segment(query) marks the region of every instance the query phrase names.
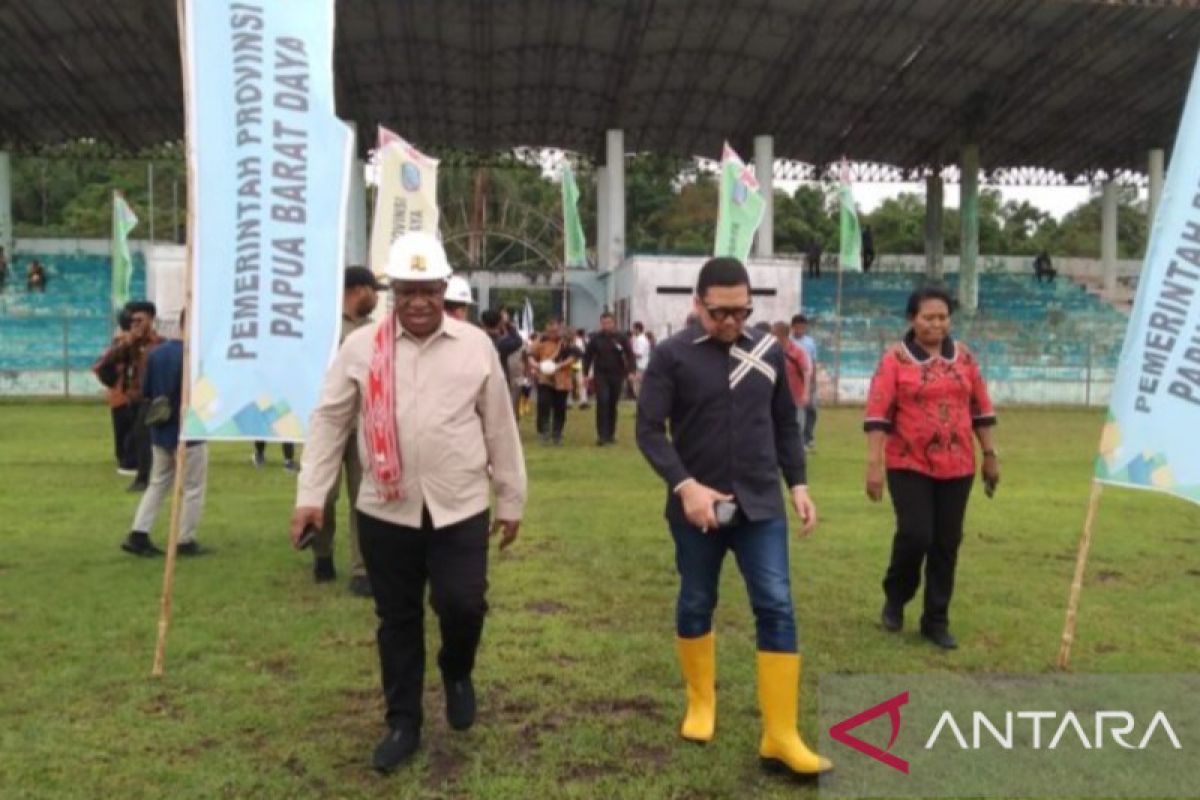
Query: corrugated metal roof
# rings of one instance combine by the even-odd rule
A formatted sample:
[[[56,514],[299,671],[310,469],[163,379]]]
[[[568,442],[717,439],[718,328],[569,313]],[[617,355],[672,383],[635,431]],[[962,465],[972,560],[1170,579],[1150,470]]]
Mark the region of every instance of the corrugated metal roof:
[[[340,114],[368,131],[383,122],[426,148],[453,147],[489,150],[517,145],[548,146],[599,155],[605,128],[623,128],[629,150],[715,156],[726,137],[748,152],[754,134],[773,133],[778,157],[823,164],[841,157],[913,168],[955,162],[962,141],[976,140],[986,167],[1039,166],[1074,175],[1098,169],[1142,168],[1147,148],[1171,146],[1200,41],[1200,15],[1194,2],[1078,2],[1047,0],[339,0],[336,61]],[[0,4],[0,140],[21,150],[89,135],[133,151],[182,136],[182,96],[174,4],[165,0],[22,0]]]

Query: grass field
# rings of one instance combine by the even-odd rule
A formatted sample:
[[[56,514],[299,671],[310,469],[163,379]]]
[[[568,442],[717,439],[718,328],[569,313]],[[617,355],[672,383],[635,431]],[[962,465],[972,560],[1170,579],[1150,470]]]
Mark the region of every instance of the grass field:
[[[201,539],[216,554],[179,563],[166,677],[149,678],[163,561],[134,559],[117,550],[136,506],[111,464],[107,409],[99,405],[5,404],[0,416],[0,798],[597,797],[791,797],[817,794],[759,771],[751,619],[737,571],[727,568],[718,618],[720,706],[717,741],[702,749],[675,738],[684,697],[672,647],[674,574],[671,543],[661,518],[662,487],[632,446],[630,408],[623,408],[621,446],[596,450],[590,416],[570,415],[566,448],[526,446],[532,494],[520,541],[491,562],[490,614],[476,676],[481,700],[480,722],[467,734],[452,734],[441,715],[440,685],[431,666],[422,752],[413,765],[386,779],[367,769],[369,752],[382,727],[370,604],[347,595],[344,584],[314,586],[307,556],[290,551],[284,535],[295,483],[272,446],[267,468],[254,470],[247,445],[214,445]],[[829,672],[1048,671],[1054,660],[1102,415],[1096,412],[1011,410],[1001,415],[1002,485],[994,501],[977,492],[970,506],[952,615],[961,650],[940,653],[908,631],[895,637],[878,628],[879,581],[890,543],[891,507],[867,503],[861,488],[864,447],[856,408],[822,411],[809,479],[823,519],[816,536],[792,547],[794,591],[806,660],[804,730],[817,739],[812,689]],[[1072,667],[1079,672],[1193,671],[1199,649],[1200,509],[1173,498],[1113,489],[1103,497]],[[165,512],[153,538],[165,542]]]

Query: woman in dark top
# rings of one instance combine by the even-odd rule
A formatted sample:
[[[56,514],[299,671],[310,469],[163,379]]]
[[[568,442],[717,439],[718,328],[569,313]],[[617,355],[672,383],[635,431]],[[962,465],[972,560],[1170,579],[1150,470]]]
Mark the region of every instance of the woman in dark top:
[[[906,308],[910,327],[903,340],[887,350],[880,361],[869,390],[864,427],[868,437],[867,494],[875,503],[882,499],[885,475],[897,522],[890,563],[883,584],[885,602],[880,621],[890,632],[902,629],[904,605],[915,596],[924,563],[926,581],[920,633],[945,650],[958,646],[950,632],[948,614],[965,512],[975,473],[974,434],[983,450],[982,478],[989,498],[999,481],[999,465],[992,434],[996,418],[977,361],[967,348],[950,337],[951,298],[944,290],[927,286],[911,294]]]

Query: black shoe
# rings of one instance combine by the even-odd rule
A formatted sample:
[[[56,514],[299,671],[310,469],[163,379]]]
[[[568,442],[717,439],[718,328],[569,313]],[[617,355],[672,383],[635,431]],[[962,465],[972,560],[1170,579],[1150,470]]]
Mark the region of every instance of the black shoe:
[[[552,439],[552,445],[556,447],[560,447],[563,443],[561,437],[556,437]]]
[[[372,758],[372,765],[374,769],[382,773],[390,773],[412,757],[418,749],[420,742],[419,733],[406,728],[392,728],[378,743],[374,750]]]
[[[881,623],[885,629],[891,632],[896,632],[901,630],[903,626],[903,607],[894,605],[890,602],[885,602],[882,610],[880,619]]]
[[[444,687],[446,699],[446,717],[451,728],[458,731],[464,731],[470,728],[475,721],[476,711],[476,699],[472,682],[469,677],[459,680],[444,679]]]
[[[316,557],[314,561],[313,574],[315,583],[322,583],[335,581],[337,576],[332,557]]]
[[[135,556],[157,556],[163,553],[150,541],[147,533],[138,531],[132,531],[120,545],[121,549]]]
[[[211,554],[211,550],[202,546],[198,542],[192,541],[190,542],[177,544],[176,550],[177,556],[188,557],[201,556]]]
[[[291,472],[298,473],[302,470],[299,463],[293,459],[288,459],[284,465],[284,469]]]
[[[135,480],[127,487],[126,491],[133,493],[144,492],[147,488],[148,485],[146,481],[139,480]]]
[[[352,577],[348,585],[349,592],[356,597],[369,598],[373,597],[373,591],[368,577],[364,575],[358,575]]]
[[[958,645],[954,636],[950,634],[948,630],[944,628],[928,628],[923,626],[921,630],[921,636],[941,648],[948,650],[957,649]]]

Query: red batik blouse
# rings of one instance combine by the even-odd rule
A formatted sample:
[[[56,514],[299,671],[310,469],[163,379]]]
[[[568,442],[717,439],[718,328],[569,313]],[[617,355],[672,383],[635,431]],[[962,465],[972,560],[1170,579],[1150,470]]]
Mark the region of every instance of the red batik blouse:
[[[869,388],[864,425],[865,431],[880,430],[888,433],[885,452],[887,469],[912,470],[940,480],[970,476],[975,472],[974,429],[995,424],[996,418],[977,360],[966,347],[948,337],[943,341],[940,354],[931,355],[918,344],[910,330],[904,340],[887,350],[880,361]]]

